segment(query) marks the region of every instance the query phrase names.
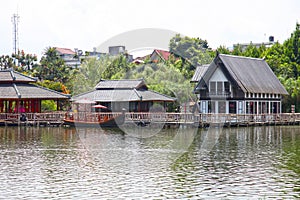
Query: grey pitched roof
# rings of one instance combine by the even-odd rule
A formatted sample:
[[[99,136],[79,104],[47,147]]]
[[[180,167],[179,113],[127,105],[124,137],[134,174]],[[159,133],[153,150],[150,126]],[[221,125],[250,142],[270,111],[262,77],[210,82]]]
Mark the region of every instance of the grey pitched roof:
[[[257,58],[253,58],[238,56],[228,55],[222,54],[218,54],[210,65],[202,78],[199,82],[196,88],[200,88],[199,84],[208,81],[217,67],[222,67],[225,72],[227,72],[231,78],[241,88],[243,92],[255,93],[259,93],[280,94],[284,95],[288,94],[286,90],[283,85],[282,85],[265,60]]]
[[[125,89],[105,90],[101,90],[97,89],[92,91],[75,96],[72,99],[72,101],[76,101],[84,99],[86,99],[98,102],[123,102],[138,101],[142,100],[143,101],[161,101],[172,102],[176,100],[176,99],[156,92],[147,90]]]
[[[205,65],[197,66],[197,67],[191,80],[191,82],[197,82],[202,78],[209,66],[209,64]]]
[[[126,79],[124,80],[100,80],[100,82],[94,87],[97,89],[128,89],[135,88],[137,89],[142,87],[146,87],[144,80],[142,79],[130,80]]]
[[[1,70],[0,73],[0,82],[34,82],[38,81],[36,79],[25,75],[15,71],[11,70],[13,69],[8,69],[6,70]]]
[[[286,90],[280,82],[265,60],[256,58],[243,57],[220,54],[219,57],[223,62],[232,77],[233,77],[244,92],[259,93],[287,94],[288,94]]]
[[[70,95],[63,94],[56,91],[45,88],[30,84],[24,83],[3,83],[5,84],[0,84],[0,99],[51,99],[68,99]]]

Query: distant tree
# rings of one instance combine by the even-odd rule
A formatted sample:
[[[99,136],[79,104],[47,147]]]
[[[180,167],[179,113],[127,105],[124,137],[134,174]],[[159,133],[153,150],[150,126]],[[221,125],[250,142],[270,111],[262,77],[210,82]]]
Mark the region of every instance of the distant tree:
[[[300,112],[300,69],[300,27],[299,23],[296,23],[296,27],[295,31],[291,35],[291,37],[286,40],[281,44],[277,42],[271,47],[266,49],[263,54],[263,56],[274,72],[279,78],[282,83],[285,87],[289,94],[289,95],[284,97],[283,105],[284,111],[290,111],[291,104],[296,105],[296,112]]]
[[[177,67],[174,64],[166,62],[162,62],[158,63],[149,63],[137,65],[130,65],[130,69],[119,78],[134,79],[138,79],[143,78],[146,82],[149,89],[163,94],[177,98],[177,103],[181,103],[189,101],[193,99],[194,95],[192,94],[193,88],[190,83],[190,79],[187,79]]]
[[[53,90],[66,94],[70,94],[70,91],[68,89],[63,83],[54,81],[46,80],[42,81],[39,81],[35,83],[37,85]]]
[[[231,54],[230,50],[224,46],[219,46],[216,51],[221,54]]]
[[[248,48],[244,49],[246,50],[242,52],[242,56],[248,57],[259,58],[261,57],[261,53],[259,49],[260,48],[258,48],[251,43],[250,44],[250,45],[246,47]]]
[[[299,76],[300,68],[300,25],[298,22],[296,25],[296,30],[292,33],[290,38],[288,39],[283,43],[285,54],[289,59],[290,66],[293,68],[294,77],[296,78]]]
[[[0,70],[3,69],[13,68],[14,66],[13,58],[7,55],[2,55],[0,58]]]
[[[80,68],[76,69],[69,84],[69,88],[73,88],[71,93],[74,95],[92,90],[98,82],[102,79],[104,79],[103,74],[104,71],[106,71],[108,66],[111,66],[113,60],[110,56],[107,56],[103,57],[99,58],[101,59],[92,58],[88,58],[83,61]]]
[[[199,38],[194,38],[186,37],[188,36],[183,37],[179,34],[177,34],[170,40],[169,44],[169,48],[170,52],[185,59],[190,61],[193,66],[194,66],[211,63],[212,59],[212,58],[208,52],[209,51],[210,51],[207,41]]]
[[[55,48],[51,47],[47,47],[40,61],[40,65],[35,68],[35,75],[41,80],[60,81],[58,82],[64,83],[68,82],[70,75],[71,68],[67,66],[66,65],[64,61],[58,54]]]
[[[12,54],[12,57],[15,61],[16,67],[15,67],[17,71],[22,72],[29,71],[38,66],[37,57],[36,55],[28,54],[27,54],[22,50],[23,51],[18,51],[18,53],[16,54]]]
[[[120,74],[120,71],[122,74],[127,72],[129,68],[130,63],[128,61],[125,55],[121,54],[114,57],[110,57],[111,62],[110,63],[105,69],[102,74],[102,78],[105,79],[111,79],[111,78],[115,79],[116,74]]]
[[[234,46],[232,51],[231,54],[234,55],[238,56],[242,56],[242,51],[243,53],[242,46],[239,44]]]
[[[285,53],[285,47],[281,44],[279,42],[275,42],[272,47],[266,49],[263,54],[263,57],[277,76],[279,77],[279,76],[283,78],[284,79],[295,76],[293,75],[293,70],[290,66],[290,59]]]
[[[28,54],[27,54],[22,50],[23,51],[18,51],[18,53],[16,54],[12,54],[11,56],[7,55],[2,55],[0,58],[0,69],[5,69],[12,68],[17,71],[21,72],[25,72],[30,74],[32,69],[36,67],[38,64],[37,57],[36,55]]]

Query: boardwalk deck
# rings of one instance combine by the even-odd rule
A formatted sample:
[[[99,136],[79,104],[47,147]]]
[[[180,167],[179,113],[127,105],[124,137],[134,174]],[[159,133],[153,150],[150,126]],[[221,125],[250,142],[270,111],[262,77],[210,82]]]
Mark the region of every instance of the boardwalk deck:
[[[234,126],[254,126],[277,125],[300,125],[300,113],[296,113],[292,114],[291,113],[273,114],[262,114],[258,115],[242,114],[238,115],[234,114],[203,114],[197,115],[190,113],[148,113],[126,113],[125,118],[125,122],[134,122],[138,124],[138,122],[163,124],[166,127],[177,127],[181,125],[186,126],[200,127],[217,126],[231,127]],[[0,113],[0,126],[19,126],[23,125],[30,126],[60,126],[64,125],[63,120],[65,116],[66,112],[51,112],[49,113],[26,113],[27,120],[24,122],[20,121],[20,114],[6,113]],[[91,116],[99,116],[99,112],[97,113],[89,113],[87,119],[91,120]],[[113,113],[100,113],[100,114],[104,116]],[[80,113],[81,117],[86,114]],[[97,120],[96,118],[92,120]]]
[[[26,113],[26,121],[24,121],[20,120],[21,116],[21,114],[9,113],[0,113],[0,126],[59,126],[63,125],[64,112],[50,112],[48,113]]]

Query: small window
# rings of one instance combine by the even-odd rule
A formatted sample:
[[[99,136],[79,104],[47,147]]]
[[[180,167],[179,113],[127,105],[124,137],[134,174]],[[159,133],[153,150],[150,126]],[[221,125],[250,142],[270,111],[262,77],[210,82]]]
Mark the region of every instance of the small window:
[[[210,92],[216,92],[216,82],[210,82]]]
[[[229,92],[230,90],[230,86],[229,82],[224,82],[224,86],[225,92]]]
[[[222,92],[223,90],[223,82],[217,82],[217,90],[218,92]]]

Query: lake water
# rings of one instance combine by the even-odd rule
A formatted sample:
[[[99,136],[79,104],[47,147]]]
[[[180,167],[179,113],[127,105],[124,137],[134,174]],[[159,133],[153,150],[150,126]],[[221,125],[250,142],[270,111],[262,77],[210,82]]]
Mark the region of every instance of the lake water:
[[[149,130],[145,128],[128,129],[124,132],[117,129],[83,129],[68,128],[0,127],[0,199],[270,199],[300,199],[300,130],[298,126],[289,127],[266,127],[193,129],[187,128],[154,130]]]

